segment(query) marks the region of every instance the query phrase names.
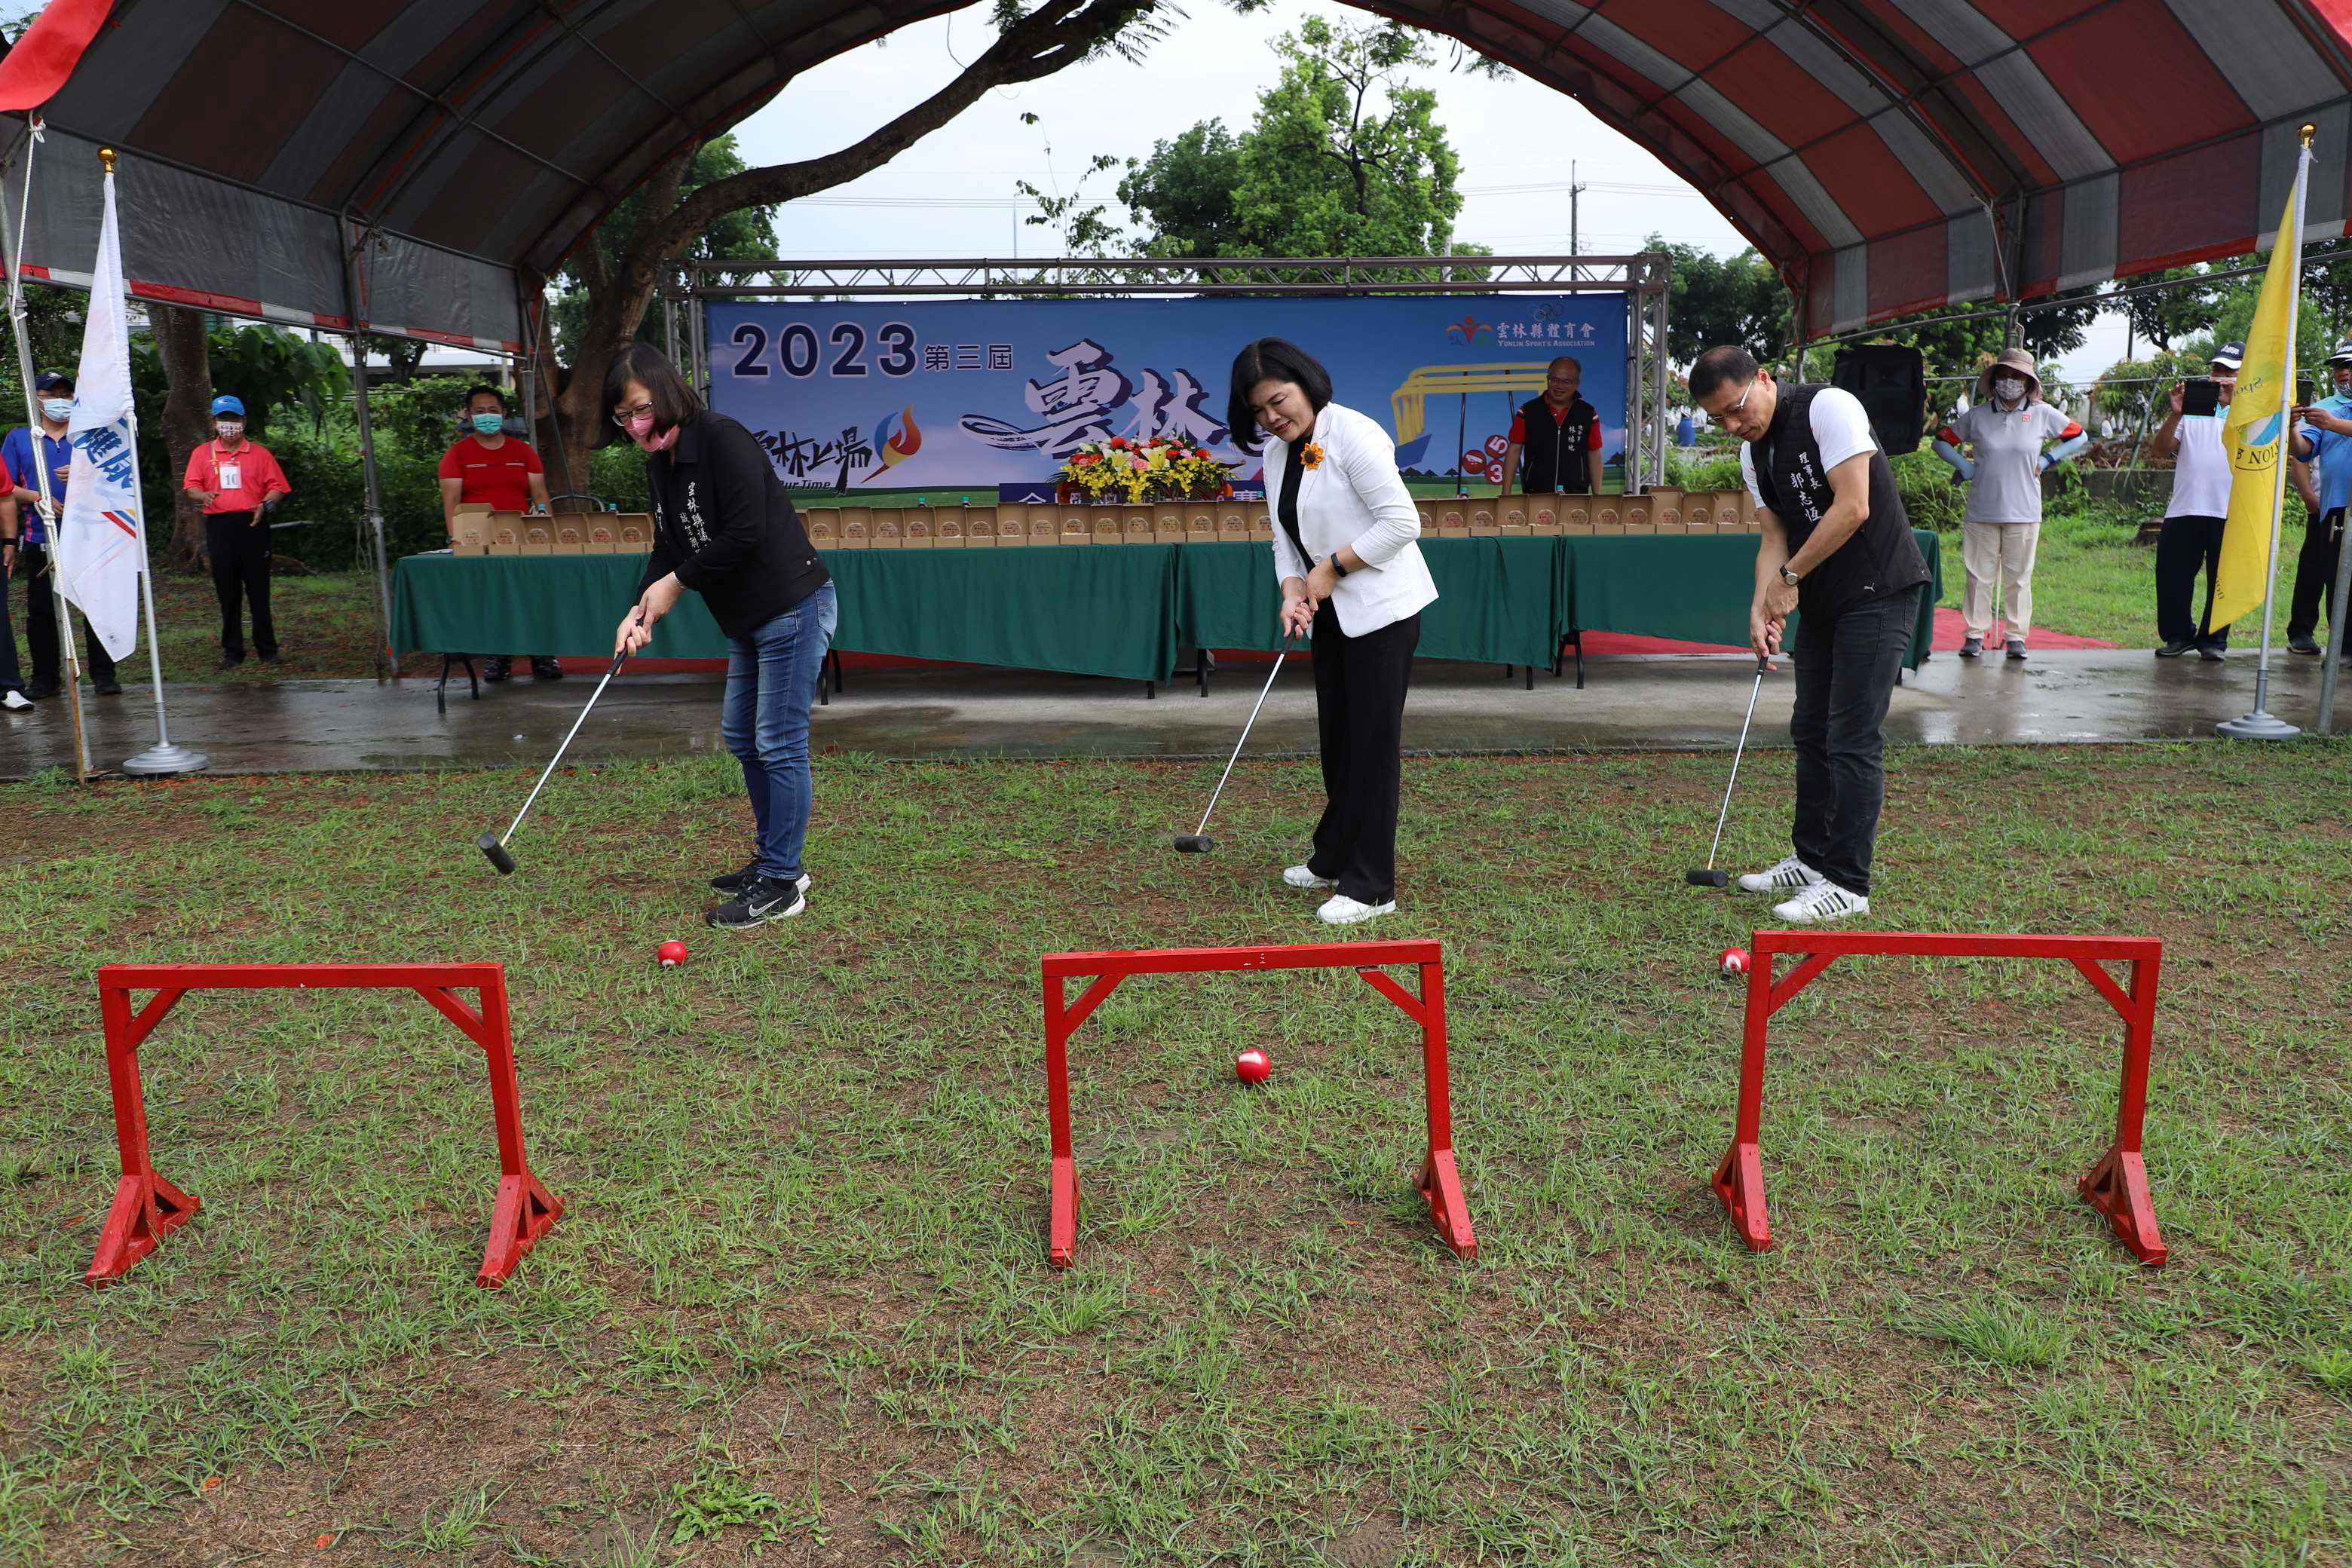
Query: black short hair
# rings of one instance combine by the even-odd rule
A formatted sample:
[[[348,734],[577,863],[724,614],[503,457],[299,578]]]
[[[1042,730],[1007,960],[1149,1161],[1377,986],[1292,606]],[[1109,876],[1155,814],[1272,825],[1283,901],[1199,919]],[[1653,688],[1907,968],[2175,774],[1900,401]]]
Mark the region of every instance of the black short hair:
[[[1688,393],[1695,404],[1711,396],[1726,384],[1743,386],[1755,379],[1760,366],[1745,349],[1733,345],[1719,345],[1706,350],[1695,361],[1687,380]]]
[[[660,351],[644,342],[631,342],[617,353],[604,377],[604,405],[608,416],[620,403],[630,381],[644,386],[654,410],[656,431],[667,430],[687,424],[702,413],[702,403],[670,360]]]
[[[502,413],[509,409],[504,393],[498,387],[485,384],[469,387],[464,397],[463,405],[469,413],[476,398],[482,395],[489,395],[497,401]]]
[[[1313,409],[1319,413],[1332,400],[1332,385],[1328,373],[1318,360],[1290,342],[1277,338],[1261,338],[1245,346],[1234,361],[1227,414],[1230,438],[1238,447],[1255,447],[1260,436],[1249,401],[1250,391],[1262,381],[1275,380],[1293,382],[1304,391]]]

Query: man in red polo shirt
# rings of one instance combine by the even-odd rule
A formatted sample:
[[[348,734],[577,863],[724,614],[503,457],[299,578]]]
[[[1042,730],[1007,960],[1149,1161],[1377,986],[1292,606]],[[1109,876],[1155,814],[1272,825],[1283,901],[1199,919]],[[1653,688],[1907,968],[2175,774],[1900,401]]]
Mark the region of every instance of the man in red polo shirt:
[[[193,451],[184,481],[185,491],[204,503],[207,553],[222,613],[222,670],[242,664],[245,653],[239,595],[250,599],[254,645],[263,664],[276,665],[281,660],[269,611],[270,532],[265,508],[291,489],[280,467],[269,450],[246,438],[246,408],[238,397],[224,394],[212,403],[215,438]]]
[[[1604,432],[1597,409],[1579,396],[1580,364],[1575,358],[1561,355],[1549,363],[1544,393],[1517,409],[1511,427],[1498,496],[1512,493],[1515,476],[1523,479],[1522,489],[1528,494],[1588,493],[1595,490]]]
[[[454,539],[456,510],[462,504],[487,504],[495,510],[547,512],[550,504],[541,461],[530,444],[505,433],[507,407],[502,392],[487,384],[470,388],[466,399],[468,432],[446,452],[438,467],[446,524]],[[555,658],[531,655],[530,662],[536,679],[561,679],[562,672]],[[509,679],[511,656],[499,654],[489,657],[483,678],[493,682]]]

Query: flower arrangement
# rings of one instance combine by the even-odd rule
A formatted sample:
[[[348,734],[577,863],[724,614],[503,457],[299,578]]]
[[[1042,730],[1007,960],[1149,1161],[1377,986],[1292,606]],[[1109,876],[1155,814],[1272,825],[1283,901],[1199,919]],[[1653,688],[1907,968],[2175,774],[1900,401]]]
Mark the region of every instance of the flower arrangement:
[[[1076,449],[1057,473],[1056,498],[1059,504],[1121,504],[1224,499],[1232,494],[1231,471],[1204,447],[1189,446],[1164,436],[1139,442],[1119,437],[1088,443]]]

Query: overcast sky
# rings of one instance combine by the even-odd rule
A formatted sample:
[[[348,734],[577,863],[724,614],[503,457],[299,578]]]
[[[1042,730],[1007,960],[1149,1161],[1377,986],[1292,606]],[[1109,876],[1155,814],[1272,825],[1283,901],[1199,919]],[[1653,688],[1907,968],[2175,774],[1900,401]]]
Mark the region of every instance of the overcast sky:
[[[1317,8],[1286,0],[1244,18],[1212,0],[1190,0],[1190,16],[1137,67],[1112,57],[1013,89],[1001,89],[870,175],[780,210],[776,227],[780,257],[804,259],[997,258],[1058,254],[1047,230],[1020,222],[1036,210],[1020,200],[1013,183],[1024,178],[1046,190],[1069,190],[1096,153],[1139,158],[1201,120],[1220,119],[1236,132],[1250,124],[1258,94],[1279,75],[1271,40]],[[1450,40],[1432,39],[1441,67],[1422,76],[1439,94],[1438,117],[1462,161],[1460,237],[1506,254],[1564,253],[1569,247],[1570,177],[1584,184],[1579,229],[1583,252],[1625,254],[1651,233],[1730,255],[1747,243],[1706,200],[1640,148],[1560,93],[1520,77],[1499,82],[1444,68],[1454,57]],[[746,160],[755,164],[804,158],[849,144],[947,83],[994,37],[983,5],[910,26],[808,72],[737,131]],[[2102,320],[2084,349],[2062,363],[2070,379],[2087,380],[2123,353],[2122,321]],[[1114,176],[1102,175],[1087,187],[1118,216]]]

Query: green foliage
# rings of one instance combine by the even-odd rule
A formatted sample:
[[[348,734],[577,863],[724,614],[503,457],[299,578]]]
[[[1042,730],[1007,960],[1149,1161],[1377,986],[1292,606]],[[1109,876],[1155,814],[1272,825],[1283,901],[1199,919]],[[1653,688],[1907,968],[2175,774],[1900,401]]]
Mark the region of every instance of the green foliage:
[[[1202,258],[1249,254],[1232,200],[1241,173],[1241,143],[1219,119],[1195,124],[1171,141],[1157,142],[1150,159],[1130,162],[1116,193],[1150,237],[1141,247],[1142,254],[1175,258]]]
[[[1960,525],[1965,506],[1966,489],[1953,482],[1953,469],[1924,446],[1919,450],[1890,458],[1899,495],[1912,526],[1955,532]]]
[[[1669,357],[1675,365],[1687,366],[1706,348],[1735,343],[1771,358],[1787,341],[1788,293],[1769,263],[1752,247],[1731,258],[1719,258],[1700,247],[1669,242],[1654,233],[1643,241],[1643,249],[1666,251],[1672,261],[1669,314]]]
[[[550,310],[559,345],[567,361],[574,354],[588,319],[590,281],[615,277],[648,214],[646,195],[640,190],[618,205],[593,230],[588,254],[570,259],[555,279],[557,293]],[[774,206],[756,206],[729,212],[710,223],[686,251],[681,259],[718,261],[772,258],[777,247],[773,227]],[[708,184],[742,173],[747,168],[732,133],[713,138],[696,150],[677,188],[681,198]],[[648,310],[638,330],[637,340],[661,347],[663,326],[659,310]]]

